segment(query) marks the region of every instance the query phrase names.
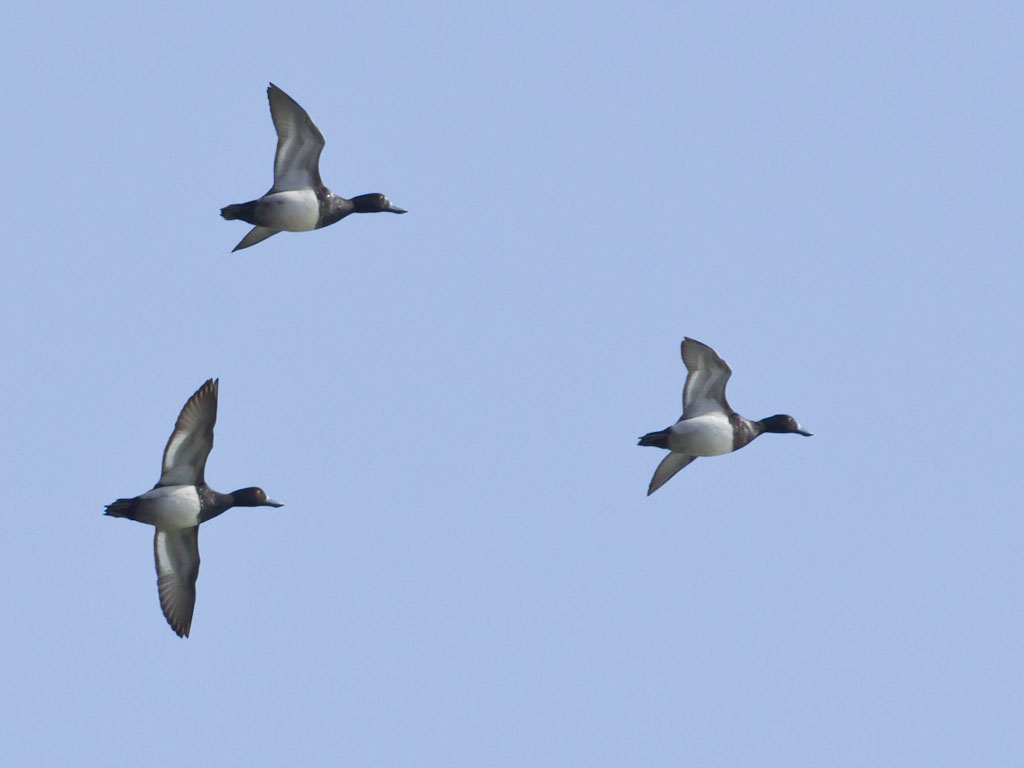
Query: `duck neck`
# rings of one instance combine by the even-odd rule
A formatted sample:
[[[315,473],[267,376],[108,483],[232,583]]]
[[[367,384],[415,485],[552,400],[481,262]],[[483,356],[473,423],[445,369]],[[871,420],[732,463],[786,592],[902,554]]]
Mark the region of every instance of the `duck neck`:
[[[199,490],[201,505],[200,523],[201,523],[218,516],[235,505],[235,501],[232,494],[224,494],[216,491],[204,485]]]
[[[325,194],[319,196],[320,204],[318,217],[317,228],[320,228],[336,222],[353,212],[355,207],[352,201],[347,200],[338,196],[324,188]]]
[[[759,421],[751,421],[743,417],[736,413],[732,413],[729,418],[733,428],[733,451],[743,447],[760,435],[764,433],[765,429],[764,425]]]

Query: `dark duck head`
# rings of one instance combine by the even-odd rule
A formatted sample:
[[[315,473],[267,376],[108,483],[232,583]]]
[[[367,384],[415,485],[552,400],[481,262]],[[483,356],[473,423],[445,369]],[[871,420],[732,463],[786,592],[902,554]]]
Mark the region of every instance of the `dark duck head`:
[[[762,419],[759,423],[765,432],[778,433],[794,433],[806,436],[812,436],[812,433],[802,429],[796,420],[791,416],[783,414],[778,414]]]
[[[384,195],[379,193],[369,193],[353,197],[351,201],[354,207],[352,212],[359,213],[390,212],[398,214],[405,214],[407,211],[396,206]]]
[[[229,495],[231,499],[231,506],[242,507],[254,507],[258,506],[281,507],[283,504],[268,497],[264,490],[258,487],[247,487],[233,492]]]

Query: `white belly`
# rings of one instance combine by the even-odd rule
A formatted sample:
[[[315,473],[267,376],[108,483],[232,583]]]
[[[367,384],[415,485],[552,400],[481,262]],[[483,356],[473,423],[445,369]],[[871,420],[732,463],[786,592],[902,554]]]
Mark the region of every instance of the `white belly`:
[[[199,523],[200,502],[195,486],[189,485],[165,486],[153,489],[140,497],[139,520],[152,525],[158,525],[163,528],[189,528]]]
[[[266,195],[258,201],[257,218],[260,226],[285,231],[306,231],[315,229],[319,218],[319,203],[314,190],[293,190]]]
[[[669,448],[676,452],[694,456],[713,456],[728,453],[733,450],[733,429],[728,417],[720,412],[681,421],[672,427],[668,442]]]

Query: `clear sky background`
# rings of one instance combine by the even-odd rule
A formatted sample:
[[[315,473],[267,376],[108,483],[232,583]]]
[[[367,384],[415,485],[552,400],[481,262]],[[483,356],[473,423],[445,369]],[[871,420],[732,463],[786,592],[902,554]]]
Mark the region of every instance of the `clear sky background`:
[[[1024,12],[1018,3],[396,3],[21,3],[6,10],[0,48],[5,78],[1,316],[4,528],[0,749],[9,765],[668,766],[948,766],[1024,764],[1024,623],[1021,452]],[[174,420],[188,396],[208,377],[220,376],[220,415],[206,478],[221,491],[258,483],[286,507],[233,510],[202,528],[197,606],[190,640],[177,639],[158,610],[150,527],[102,516],[104,504],[151,488]],[[219,207],[259,196],[271,185],[275,139],[264,89],[271,80],[305,106],[326,137],[321,175],[338,195],[382,191],[410,214],[356,216],[316,233],[284,234],[232,255],[248,226],[219,218]],[[635,446],[637,435],[673,424],[680,412],[683,335],[711,344],[734,368],[729,401],[747,417],[792,413],[815,437],[764,436],[738,454],[696,461],[649,499],[644,492],[662,452]]]

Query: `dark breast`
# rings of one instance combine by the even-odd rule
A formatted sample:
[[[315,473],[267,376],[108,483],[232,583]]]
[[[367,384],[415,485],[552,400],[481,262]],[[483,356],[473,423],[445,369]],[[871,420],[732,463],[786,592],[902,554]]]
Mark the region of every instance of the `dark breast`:
[[[758,424],[750,421],[736,413],[730,415],[730,423],[733,428],[733,451],[740,449],[749,443],[763,432],[763,428]]]
[[[229,498],[211,489],[207,484],[204,483],[196,487],[200,502],[200,507],[199,522],[202,523],[221,514],[230,507]]]
[[[333,224],[352,212],[354,204],[350,201],[333,194],[326,187],[322,186],[316,192],[319,205],[318,219],[316,228],[321,228]]]

